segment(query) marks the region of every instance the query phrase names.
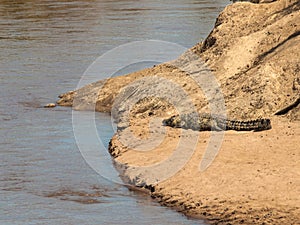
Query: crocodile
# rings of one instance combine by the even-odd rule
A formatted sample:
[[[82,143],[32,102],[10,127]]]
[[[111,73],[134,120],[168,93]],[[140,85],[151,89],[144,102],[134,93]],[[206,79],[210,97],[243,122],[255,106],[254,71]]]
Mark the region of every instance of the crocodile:
[[[177,128],[190,129],[198,131],[210,131],[212,130],[217,131],[226,130],[247,131],[260,131],[267,130],[271,129],[271,123],[270,119],[258,118],[260,119],[245,121],[229,120],[222,116],[218,115],[213,115],[206,113],[199,113],[194,112],[180,115],[175,115],[167,119],[163,119],[163,125],[172,127]]]

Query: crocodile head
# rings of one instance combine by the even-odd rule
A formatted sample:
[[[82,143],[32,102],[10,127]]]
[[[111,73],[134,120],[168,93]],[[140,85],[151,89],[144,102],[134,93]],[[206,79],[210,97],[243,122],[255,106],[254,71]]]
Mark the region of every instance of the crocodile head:
[[[261,119],[260,122],[260,130],[268,130],[272,128],[270,119]]]

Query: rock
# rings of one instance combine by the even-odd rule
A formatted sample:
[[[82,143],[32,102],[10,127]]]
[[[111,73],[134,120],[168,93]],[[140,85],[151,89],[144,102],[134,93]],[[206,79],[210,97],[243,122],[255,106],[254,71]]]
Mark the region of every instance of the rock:
[[[276,0],[230,0],[234,2],[232,3],[239,2],[249,2],[258,4],[261,3],[271,3],[275,1],[278,1]]]
[[[52,108],[56,107],[56,104],[54,103],[49,103],[45,105],[44,108]]]

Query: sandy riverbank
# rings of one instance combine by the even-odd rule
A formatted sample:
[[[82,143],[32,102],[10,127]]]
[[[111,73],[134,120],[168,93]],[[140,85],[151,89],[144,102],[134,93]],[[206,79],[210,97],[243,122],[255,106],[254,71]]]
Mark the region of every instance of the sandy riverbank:
[[[151,172],[142,174],[134,170],[123,167],[122,172],[125,180],[134,185],[151,188],[151,195],[164,205],[171,206],[184,213],[205,219],[213,224],[299,224],[300,218],[300,147],[300,105],[294,104],[300,95],[300,1],[279,0],[269,4],[236,3],[226,7],[217,19],[215,27],[205,41],[197,45],[178,59],[174,61],[130,74],[91,84],[79,90],[61,95],[58,104],[68,106],[81,110],[111,111],[121,128],[111,140],[110,151],[117,162],[140,167],[153,165],[170,158],[180,140],[184,139],[189,143],[193,143],[195,137],[199,138],[192,150],[191,157],[178,173],[159,183],[151,182]],[[246,120],[267,116],[272,122],[272,130],[260,132],[245,132],[225,131],[217,156],[207,170],[199,171],[199,164],[211,138],[212,132],[200,132],[170,128],[165,129],[161,124],[162,119],[169,117],[179,110],[183,112],[190,110],[189,103],[180,97],[176,91],[172,91],[164,80],[174,82],[186,92],[196,111],[209,112],[211,102],[219,101],[215,94],[209,99],[193,78],[201,77],[205,71],[198,69],[202,66],[200,61],[205,63],[219,83],[228,117],[233,119]],[[136,151],[136,149],[146,143],[149,138],[162,141],[151,151]],[[165,99],[157,97],[144,97],[144,93],[158,93],[169,94],[170,98],[176,99],[178,107],[175,107]],[[279,116],[274,114],[288,106],[292,106]],[[134,102],[139,99],[131,109],[127,103]],[[150,128],[148,123],[157,118]],[[153,147],[151,140],[146,146]],[[128,119],[124,114],[129,110]],[[73,104],[74,96],[78,100]],[[214,87],[207,88],[214,91]],[[130,132],[134,136],[127,136]],[[174,160],[180,161],[180,157]]]
[[[299,207],[300,199],[300,189],[299,142],[300,128],[299,123],[290,122],[285,118],[277,118],[272,118],[273,126],[272,130],[261,132],[245,132],[227,131],[218,154],[216,158],[209,168],[202,173],[199,169],[199,165],[210,138],[210,132],[200,132],[189,131],[199,135],[199,141],[189,162],[174,176],[165,181],[154,186],[151,195],[158,200],[161,204],[173,207],[186,214],[206,219],[213,224],[264,224],[298,224],[300,213]],[[164,142],[154,150],[146,153],[133,151],[120,143],[118,134],[113,138],[111,148],[117,161],[137,166],[151,165],[169,157],[174,150],[180,139],[179,129],[169,128]],[[147,175],[138,174],[133,171],[126,171],[125,176],[135,183],[139,184],[147,179]],[[138,126],[130,128],[141,135],[145,133],[142,126]]]

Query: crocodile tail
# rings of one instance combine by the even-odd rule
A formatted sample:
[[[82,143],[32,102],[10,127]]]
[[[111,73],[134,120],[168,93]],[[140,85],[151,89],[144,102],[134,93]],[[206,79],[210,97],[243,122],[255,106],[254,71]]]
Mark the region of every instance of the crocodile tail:
[[[271,123],[270,119],[255,119],[257,120],[245,121],[236,121],[228,120],[226,124],[226,129],[229,130],[246,131],[250,131],[254,130],[255,131],[259,131],[271,129]]]

